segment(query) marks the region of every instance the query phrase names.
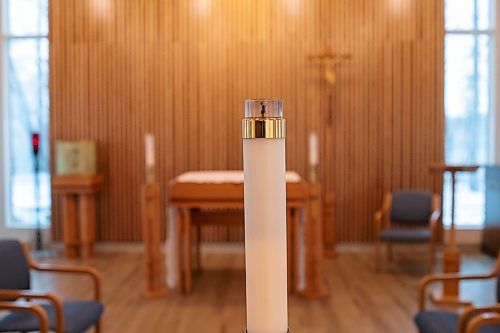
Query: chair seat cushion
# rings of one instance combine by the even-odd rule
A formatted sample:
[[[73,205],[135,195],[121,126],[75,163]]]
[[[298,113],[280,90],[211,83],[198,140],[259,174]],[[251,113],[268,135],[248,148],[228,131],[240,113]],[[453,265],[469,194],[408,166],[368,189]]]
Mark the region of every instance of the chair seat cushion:
[[[458,329],[459,315],[455,313],[448,312],[442,311],[423,311],[425,312],[418,313],[415,318],[416,325],[421,333],[457,333]],[[500,325],[488,325],[490,326],[485,326],[479,329],[478,333],[500,333]]]
[[[94,325],[99,319],[103,312],[104,308],[100,302],[94,301],[76,301],[72,302],[66,302],[63,304],[64,310],[64,317],[65,331],[68,333],[83,333]],[[25,331],[37,331],[39,327],[38,323],[38,319],[36,315],[30,313],[18,312],[12,312],[0,320],[0,332]],[[44,304],[43,307],[47,313],[49,321],[50,330],[55,330],[56,326],[55,311],[53,306]]]
[[[388,229],[381,230],[381,240],[387,242],[413,243],[419,243],[428,242],[431,238],[431,233],[429,229],[403,229],[392,228]]]

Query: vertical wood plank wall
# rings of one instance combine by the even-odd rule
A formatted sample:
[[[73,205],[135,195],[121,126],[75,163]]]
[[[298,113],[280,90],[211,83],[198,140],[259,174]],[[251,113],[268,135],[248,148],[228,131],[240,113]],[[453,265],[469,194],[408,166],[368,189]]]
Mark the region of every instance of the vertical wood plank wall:
[[[288,126],[287,151],[287,167],[306,175],[307,137],[311,130],[324,134],[327,102],[320,67],[308,63],[307,56],[320,52],[326,44],[336,51],[351,54],[351,59],[338,67],[338,78],[333,97],[333,139],[324,146],[334,152],[332,170],[322,170],[323,177],[329,174],[327,187],[335,191],[337,198],[337,234],[340,241],[366,241],[372,239],[373,212],[380,206],[384,192],[405,187],[417,187],[441,191],[440,179],[428,173],[428,162],[443,160],[443,86],[444,10],[443,0],[88,0],[50,0],[50,67],[51,139],[94,139],[99,143],[99,168],[106,178],[106,187],[99,200],[98,239],[108,241],[136,241],[141,239],[139,188],[144,179],[143,136],[148,130],[156,135],[157,175],[162,186],[162,201],[166,201],[168,180],[186,170],[242,169],[241,122],[244,98],[283,98]],[[224,230],[207,237],[241,238],[241,230]],[[54,202],[55,236],[59,235],[58,204]]]

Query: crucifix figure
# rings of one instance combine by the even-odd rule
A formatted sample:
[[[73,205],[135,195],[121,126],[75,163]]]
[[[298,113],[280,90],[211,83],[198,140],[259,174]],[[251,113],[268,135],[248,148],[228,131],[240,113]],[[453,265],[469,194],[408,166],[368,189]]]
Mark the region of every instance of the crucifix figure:
[[[335,70],[337,66],[345,60],[350,59],[350,55],[344,54],[335,53],[330,46],[326,46],[320,54],[314,55],[310,55],[308,58],[312,64],[319,65],[323,67],[323,77],[328,87],[327,94],[331,96],[331,90],[336,82],[336,77]]]

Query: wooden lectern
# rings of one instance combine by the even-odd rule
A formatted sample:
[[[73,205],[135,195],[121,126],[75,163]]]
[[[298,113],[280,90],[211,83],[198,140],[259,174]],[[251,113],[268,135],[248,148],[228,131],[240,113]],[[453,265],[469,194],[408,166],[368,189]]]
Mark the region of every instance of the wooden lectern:
[[[460,254],[456,242],[455,231],[455,197],[456,175],[459,172],[474,172],[480,167],[476,165],[449,165],[442,163],[431,163],[429,171],[442,174],[449,172],[452,178],[452,197],[451,218],[451,222],[448,246],[444,252],[443,257],[443,273],[456,273],[460,271]],[[441,298],[434,296],[433,300],[440,303],[468,304],[468,302],[461,302],[459,299],[459,286],[458,281],[448,281],[443,284],[443,294]]]
[[[65,247],[65,257],[72,258],[80,256],[86,258],[93,256],[95,237],[95,220],[96,216],[95,204],[96,194],[102,190],[103,180],[102,175],[96,174],[76,174],[72,175],[55,175],[52,179],[52,191],[61,197],[62,201],[62,213],[63,235]]]

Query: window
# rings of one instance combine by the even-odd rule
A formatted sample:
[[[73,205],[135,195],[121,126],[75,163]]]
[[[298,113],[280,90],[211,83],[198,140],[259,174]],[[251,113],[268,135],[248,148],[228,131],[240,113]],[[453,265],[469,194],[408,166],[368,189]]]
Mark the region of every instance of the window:
[[[493,160],[494,134],[495,96],[495,4],[495,0],[445,0],[445,115],[446,121],[445,144],[445,161],[451,164],[487,164]],[[485,172],[481,169],[472,174],[459,173],[457,178],[456,193],[456,225],[462,227],[481,226],[484,222],[485,180]],[[444,184],[444,223],[449,225],[451,221],[451,177],[447,175]]]
[[[2,55],[3,103],[2,111],[3,137],[3,153],[5,184],[5,191],[6,223],[8,227],[29,228],[36,226],[39,220],[42,227],[47,226],[50,220],[50,183],[49,160],[49,126],[48,57],[49,53],[48,36],[48,0],[2,0],[2,41],[1,45]],[[32,147],[32,136],[35,132],[39,133],[40,139],[39,164],[39,178],[35,174],[34,159]]]

